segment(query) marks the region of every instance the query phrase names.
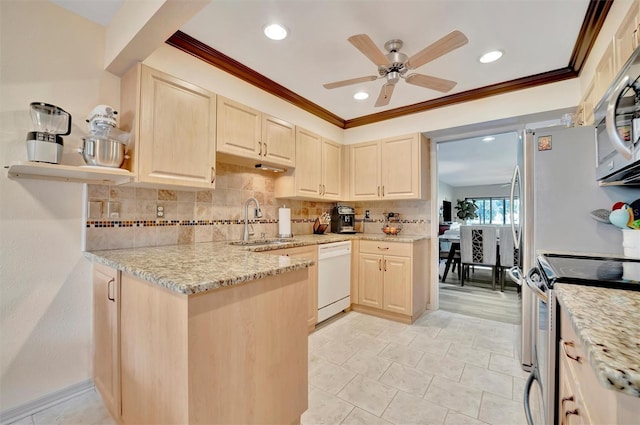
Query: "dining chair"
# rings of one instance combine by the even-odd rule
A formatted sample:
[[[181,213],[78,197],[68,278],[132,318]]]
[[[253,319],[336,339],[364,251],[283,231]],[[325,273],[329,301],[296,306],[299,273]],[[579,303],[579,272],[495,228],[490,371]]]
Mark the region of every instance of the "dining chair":
[[[508,269],[519,265],[519,253],[518,249],[515,245],[512,230],[510,225],[506,226],[501,226],[499,230],[499,275],[501,291],[504,291],[504,281],[507,268]]]
[[[491,267],[492,273],[492,289],[495,290],[497,259],[497,229],[495,226],[483,225],[460,226],[460,248],[462,272],[461,275],[461,286],[464,286],[464,282],[469,266],[486,266]]]

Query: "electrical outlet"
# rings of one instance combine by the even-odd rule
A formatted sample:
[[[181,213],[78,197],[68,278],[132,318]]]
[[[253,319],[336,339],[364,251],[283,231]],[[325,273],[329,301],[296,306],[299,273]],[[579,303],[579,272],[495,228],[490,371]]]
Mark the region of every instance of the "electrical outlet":
[[[157,205],[157,212],[156,210],[157,217],[164,217],[164,207],[160,205]]]

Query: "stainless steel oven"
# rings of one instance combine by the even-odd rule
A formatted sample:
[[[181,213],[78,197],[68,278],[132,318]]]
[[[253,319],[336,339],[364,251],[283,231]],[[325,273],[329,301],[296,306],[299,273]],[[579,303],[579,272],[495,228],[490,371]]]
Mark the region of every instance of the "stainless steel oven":
[[[558,404],[556,399],[558,379],[557,374],[557,353],[558,335],[557,304],[553,288],[556,283],[596,286],[640,291],[640,259],[605,256],[558,253],[544,253],[536,257],[536,265],[530,269],[525,278],[526,283],[535,295],[535,303],[533,319],[533,366],[525,386],[524,400],[526,417],[529,425],[556,425],[558,416]]]

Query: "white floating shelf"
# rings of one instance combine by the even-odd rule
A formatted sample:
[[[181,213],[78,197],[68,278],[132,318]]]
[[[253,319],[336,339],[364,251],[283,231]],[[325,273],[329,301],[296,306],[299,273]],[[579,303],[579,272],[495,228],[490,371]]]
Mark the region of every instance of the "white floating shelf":
[[[89,166],[74,166],[33,162],[14,162],[9,166],[5,166],[8,170],[8,176],[13,179],[22,178],[38,179],[108,185],[119,185],[131,182],[134,178],[134,174],[127,170],[116,168]]]

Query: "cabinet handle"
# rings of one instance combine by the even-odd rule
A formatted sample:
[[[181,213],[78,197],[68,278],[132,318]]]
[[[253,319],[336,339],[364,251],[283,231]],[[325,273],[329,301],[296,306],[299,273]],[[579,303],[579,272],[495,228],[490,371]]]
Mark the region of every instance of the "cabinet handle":
[[[389,247],[382,247],[378,246],[376,247],[380,250],[385,250],[383,251],[389,250]]]
[[[325,195],[326,193],[326,186],[324,184],[322,185],[323,193],[321,194]]]
[[[377,189],[377,196],[380,197],[380,186],[378,186]]]
[[[386,196],[384,194],[384,184],[382,187],[382,197]]]
[[[258,142],[259,144],[259,154],[257,155],[262,156],[262,142]]]
[[[263,143],[264,147],[264,156],[267,156],[267,143]]]
[[[385,259],[383,263],[384,265],[384,270],[386,273],[387,269],[387,260]]]
[[[581,357],[578,355],[572,356],[574,355],[569,354],[567,350],[567,347],[574,347],[574,342],[572,341],[563,341],[563,349],[564,353],[568,358],[573,360],[579,363],[581,363]]]
[[[212,166],[211,169],[211,184],[214,184],[216,179],[216,171],[215,166]]]
[[[319,184],[319,195],[322,195],[322,184]]]
[[[109,280],[107,284],[107,297],[109,301],[115,302],[115,297],[113,297],[111,296],[113,283],[115,282],[115,278],[113,278]]]
[[[563,424],[567,422],[565,422],[570,415],[575,415],[579,416],[579,412],[577,408],[576,409],[570,410],[565,411],[563,419],[561,423],[561,425],[565,425]]]
[[[379,259],[379,271],[382,271],[382,259]]]

